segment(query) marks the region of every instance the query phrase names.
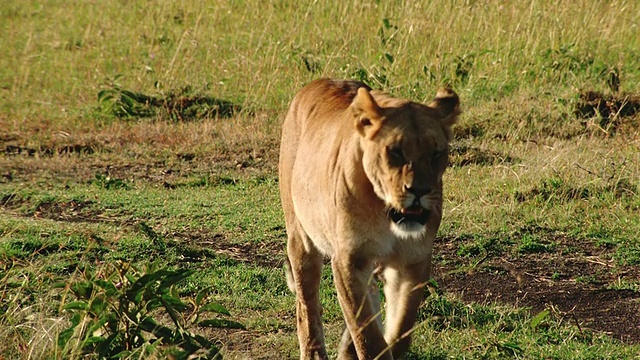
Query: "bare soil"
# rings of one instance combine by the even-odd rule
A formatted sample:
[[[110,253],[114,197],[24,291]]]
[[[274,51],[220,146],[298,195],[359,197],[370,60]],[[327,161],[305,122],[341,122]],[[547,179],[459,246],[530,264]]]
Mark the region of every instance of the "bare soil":
[[[434,276],[442,289],[459,295],[463,300],[481,303],[501,303],[531,308],[532,314],[548,309],[580,328],[604,332],[619,340],[629,343],[640,343],[640,292],[615,286],[626,281],[636,281],[640,276],[640,269],[633,266],[619,266],[611,256],[612,250],[566,237],[554,237],[553,241],[558,243],[557,250],[551,253],[543,252],[486,259],[478,266],[469,269],[471,260],[457,255],[457,247],[451,239],[442,239],[436,246],[440,261],[434,264]],[[469,270],[460,272],[460,268]]]

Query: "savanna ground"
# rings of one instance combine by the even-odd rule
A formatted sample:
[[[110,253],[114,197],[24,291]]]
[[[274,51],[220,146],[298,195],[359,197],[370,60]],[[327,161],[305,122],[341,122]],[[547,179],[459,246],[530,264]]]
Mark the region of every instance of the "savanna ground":
[[[460,95],[464,111],[451,148],[451,166],[445,176],[445,212],[435,249],[433,284],[421,309],[410,359],[515,358],[585,359],[638,358],[640,351],[640,28],[640,3],[633,1],[473,1],[435,2],[287,1],[45,1],[8,0],[0,4],[0,302],[0,359],[82,357],[81,328],[61,336],[72,322],[73,283],[111,269],[154,262],[168,268],[195,271],[174,288],[185,299],[209,288],[209,299],[223,305],[246,329],[212,329],[191,324],[188,329],[218,344],[226,358],[277,359],[296,357],[295,304],[282,275],[286,236],[277,191],[277,165],[280,122],[293,95],[303,84],[319,77],[357,78],[400,97],[426,102],[440,85],[451,84]],[[329,270],[325,267],[322,295],[328,346],[333,355],[343,325]],[[165,312],[152,313],[159,322],[170,323]],[[147,357],[163,357],[163,347],[155,347]]]

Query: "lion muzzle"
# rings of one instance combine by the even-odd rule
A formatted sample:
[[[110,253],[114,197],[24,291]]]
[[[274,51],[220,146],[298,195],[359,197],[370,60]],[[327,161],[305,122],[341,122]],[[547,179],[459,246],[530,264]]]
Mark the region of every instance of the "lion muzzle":
[[[425,225],[429,217],[429,211],[421,206],[419,205],[412,205],[411,207],[399,209],[396,209],[392,207],[387,210],[387,216],[390,220],[399,225],[403,224],[414,223],[418,223],[421,225]]]

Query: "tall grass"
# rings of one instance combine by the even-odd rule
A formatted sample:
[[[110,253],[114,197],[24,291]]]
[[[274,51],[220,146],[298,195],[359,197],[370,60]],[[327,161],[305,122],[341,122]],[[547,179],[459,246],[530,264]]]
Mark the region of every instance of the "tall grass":
[[[5,111],[17,124],[26,117],[78,119],[77,111],[93,104],[97,90],[105,81],[122,73],[125,87],[147,92],[179,88],[186,85],[204,89],[220,97],[245,102],[261,109],[282,109],[300,84],[319,76],[348,77],[361,68],[371,74],[380,70],[385,52],[395,58],[386,68],[390,89],[407,96],[414,90],[422,98],[430,96],[433,88],[444,82],[454,82],[467,100],[483,101],[523,91],[559,93],[582,87],[600,88],[604,85],[597,75],[607,67],[621,67],[623,90],[633,90],[638,80],[638,4],[632,1],[580,1],[576,2],[534,1],[504,3],[491,1],[424,2],[417,4],[397,1],[368,3],[359,1],[297,2],[214,1],[188,2],[76,2],[72,4],[56,1],[42,2],[5,1],[2,8],[4,40],[1,78]],[[384,30],[384,19],[395,26]]]

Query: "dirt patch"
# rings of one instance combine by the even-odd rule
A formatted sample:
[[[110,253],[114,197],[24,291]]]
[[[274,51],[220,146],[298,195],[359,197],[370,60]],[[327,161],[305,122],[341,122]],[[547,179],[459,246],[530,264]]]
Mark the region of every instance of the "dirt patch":
[[[14,193],[10,193],[5,195],[0,198],[0,208],[7,209],[14,209],[20,207],[25,201],[23,198]]]
[[[516,257],[506,256],[486,259],[476,266],[471,266],[472,260],[457,255],[457,247],[451,240],[435,245],[440,258],[446,260],[442,266],[435,262],[435,278],[445,291],[458,294],[463,300],[481,303],[507,303],[522,307],[530,307],[533,314],[549,307],[582,330],[589,329],[604,332],[619,340],[630,343],[640,343],[640,292],[631,288],[625,288],[622,284],[636,283],[640,277],[640,271],[637,267],[616,265],[609,255],[610,250],[565,237],[556,237],[548,240],[558,244],[555,253],[544,252],[523,254]]]
[[[599,118],[599,126],[604,129],[610,132],[616,132],[623,123],[625,118],[631,118],[636,116],[640,111],[640,96],[627,94],[619,94],[607,95],[593,91],[584,91],[579,96],[579,100],[576,104],[574,110],[574,115],[578,118],[586,119],[595,117]]]
[[[547,201],[551,199],[558,199],[562,201],[590,199],[610,192],[617,199],[636,196],[638,192],[638,187],[625,178],[621,178],[610,184],[605,186],[576,187],[559,179],[543,180],[540,185],[534,186],[530,190],[523,192],[515,192],[514,197],[519,202],[523,202],[532,200]]]
[[[484,136],[485,132],[484,128],[480,124],[474,123],[463,123],[455,125],[454,130],[454,136],[455,140],[469,139],[478,138]]]
[[[166,238],[172,238],[212,250],[216,253],[230,258],[239,262],[255,266],[274,268],[278,268],[283,267],[285,243],[277,241],[271,242],[247,243],[232,243],[224,234],[195,230],[188,233],[179,232],[175,232],[163,235]],[[273,229],[273,231],[277,231],[281,229]]]
[[[575,115],[580,118],[587,118],[595,116],[599,116],[603,118],[622,117],[630,117],[640,113],[640,97],[634,95],[624,94],[607,95],[593,91],[585,91],[579,95],[579,100],[575,107]]]
[[[64,202],[52,201],[46,201],[39,204],[33,212],[27,214],[27,216],[32,216],[38,218],[44,218],[58,221],[73,222],[99,222],[99,217],[102,212],[94,209],[91,209],[92,201],[73,200]]]
[[[169,188],[179,187],[191,182],[194,178],[203,177],[215,179],[223,175],[241,179],[277,173],[278,145],[272,142],[267,142],[253,148],[247,146],[227,151],[222,151],[210,154],[197,154],[189,152],[178,152],[162,158],[151,158],[141,157],[136,159],[106,156],[102,156],[102,150],[98,151],[96,147],[88,147],[80,145],[39,148],[32,148],[10,145],[0,149],[0,182],[38,178],[42,180],[49,179],[59,182],[95,182],[98,175],[131,183],[139,181],[156,184]],[[92,150],[100,154],[92,155]]]
[[[26,198],[15,193],[11,193],[0,197],[0,209],[7,211],[17,211],[16,215],[21,216],[75,223],[79,222],[96,223],[106,222],[117,223],[123,225],[129,225],[133,223],[130,219],[124,218],[123,220],[124,213],[120,211],[116,216],[108,216],[104,209],[96,208],[93,201],[75,199],[67,201],[49,200],[34,204],[32,199]]]

